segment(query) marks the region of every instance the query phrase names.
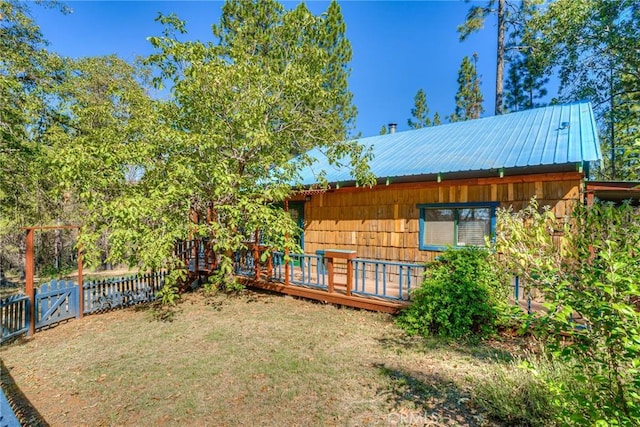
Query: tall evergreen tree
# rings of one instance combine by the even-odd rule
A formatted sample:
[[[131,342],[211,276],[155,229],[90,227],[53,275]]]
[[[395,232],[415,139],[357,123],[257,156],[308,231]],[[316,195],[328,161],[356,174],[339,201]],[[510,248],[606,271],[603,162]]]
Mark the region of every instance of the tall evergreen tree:
[[[458,85],[458,90],[455,96],[456,105],[455,112],[449,118],[449,122],[455,122],[479,118],[484,111],[483,104],[483,96],[480,87],[480,80],[477,71],[476,62],[477,64],[477,54],[474,53],[474,62],[467,56],[464,57],[460,66],[457,79]]]
[[[442,122],[440,116],[438,112],[437,111],[434,115],[433,122],[433,126],[437,126],[442,124]]]
[[[414,98],[414,106],[411,111],[412,118],[407,120],[408,126],[412,129],[417,129],[430,126],[432,125],[431,120],[429,117],[429,109],[427,103],[426,95],[423,89],[421,87],[417,92]]]
[[[507,23],[507,11],[505,7],[505,0],[489,0],[485,6],[473,6],[469,11],[465,23],[459,26],[460,40],[463,41],[471,34],[483,28],[487,16],[495,13],[497,18],[497,37],[496,60],[495,100],[495,115],[502,114],[503,100],[504,67],[505,61],[505,34]]]
[[[505,83],[504,106],[507,111],[516,111],[534,108],[543,105],[538,102],[547,95],[546,85],[550,79],[543,74],[543,69],[532,54],[532,47],[525,44],[522,37],[527,23],[536,13],[538,4],[537,0],[523,0],[518,9],[513,11],[510,16],[513,23],[506,48],[506,60],[508,67]]]
[[[590,99],[599,124],[601,140],[608,156],[605,160],[607,168],[601,178],[610,179],[640,179],[640,173],[634,148],[640,135],[639,123],[640,63],[640,3],[636,0],[599,0],[585,1],[557,0],[547,4],[528,24],[523,38],[526,44],[532,47],[532,54],[536,63],[541,65],[547,74],[558,73],[560,81],[560,101],[569,101],[577,99]]]

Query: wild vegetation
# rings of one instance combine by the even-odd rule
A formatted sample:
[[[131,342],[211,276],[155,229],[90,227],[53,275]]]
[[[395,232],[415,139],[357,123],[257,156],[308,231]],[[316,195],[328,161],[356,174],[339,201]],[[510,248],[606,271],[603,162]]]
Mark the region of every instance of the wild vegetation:
[[[579,204],[571,217],[558,219],[549,209],[539,210],[535,200],[528,208],[515,214],[504,210],[499,216],[499,227],[496,239],[496,251],[504,256],[505,266],[543,293],[548,312],[533,322],[536,334],[543,338],[552,361],[561,363],[569,373],[568,378],[546,378],[550,392],[555,394],[559,419],[566,424],[637,425],[640,421],[640,312],[638,307],[640,268],[638,261],[640,242],[640,210],[628,204],[617,207],[610,204],[597,204],[588,208]]]

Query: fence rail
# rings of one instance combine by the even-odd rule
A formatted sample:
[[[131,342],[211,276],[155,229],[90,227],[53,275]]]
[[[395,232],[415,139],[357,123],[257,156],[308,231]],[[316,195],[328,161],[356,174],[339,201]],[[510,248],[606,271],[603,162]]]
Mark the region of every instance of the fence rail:
[[[29,329],[29,298],[23,294],[18,294],[0,300],[0,342],[10,339],[19,335],[25,334]]]
[[[155,273],[149,273],[137,276],[114,278],[88,282],[83,285],[84,313],[88,314],[122,308],[141,303],[153,301],[157,292],[161,289],[164,283],[164,273],[157,272]]]
[[[54,281],[46,283],[35,290],[35,303],[36,307],[35,316],[31,316],[29,296],[23,294],[11,296],[0,301],[0,343],[20,335],[28,333],[31,321],[35,321],[36,328],[49,326],[70,318],[79,317],[79,288],[77,284],[69,281]],[[157,292],[164,286],[165,272],[157,272],[133,276],[90,281],[83,284],[83,314],[92,314],[125,307],[155,300]]]

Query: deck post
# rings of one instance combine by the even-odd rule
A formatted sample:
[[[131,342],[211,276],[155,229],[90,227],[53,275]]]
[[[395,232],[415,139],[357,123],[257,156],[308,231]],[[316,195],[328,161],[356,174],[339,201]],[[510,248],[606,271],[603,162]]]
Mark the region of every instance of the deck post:
[[[273,275],[273,264],[272,253],[270,253],[267,259],[267,281],[269,281],[272,279]]]
[[[35,310],[35,300],[34,277],[34,270],[35,266],[34,261],[34,228],[27,228],[26,231],[25,277],[26,294],[29,298],[29,336],[33,336],[35,332],[35,325],[36,321]]]
[[[290,286],[290,263],[289,256],[290,254],[288,244],[289,239],[289,235],[287,233],[285,236],[285,252],[284,256],[285,266],[285,286]],[[285,212],[289,212],[289,208],[288,199],[285,199],[284,204],[284,208]]]
[[[259,246],[260,232],[256,230],[255,235],[255,240],[253,249],[254,267],[254,275],[255,280],[259,280],[260,278],[260,261]]]
[[[346,263],[347,261],[347,268],[346,289],[346,294],[347,296],[351,296],[351,292],[353,284],[353,258],[347,258]]]
[[[78,317],[81,318],[83,317],[84,305],[84,301],[83,278],[83,263],[82,248],[82,244],[78,242],[77,257],[78,277],[77,277],[79,293],[78,304]]]
[[[326,265],[328,278],[328,292],[333,294],[334,290],[334,261],[333,256],[329,257],[328,258],[325,254]]]

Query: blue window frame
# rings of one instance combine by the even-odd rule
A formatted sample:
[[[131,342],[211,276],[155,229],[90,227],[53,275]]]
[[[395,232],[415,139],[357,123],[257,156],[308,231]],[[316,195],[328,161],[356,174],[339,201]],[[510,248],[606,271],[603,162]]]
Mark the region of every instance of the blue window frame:
[[[425,250],[440,251],[444,250],[449,246],[457,247],[462,246],[485,246],[485,237],[493,237],[495,232],[495,213],[499,202],[474,202],[472,203],[430,204],[420,204],[416,206],[420,209],[419,232],[419,250]]]

